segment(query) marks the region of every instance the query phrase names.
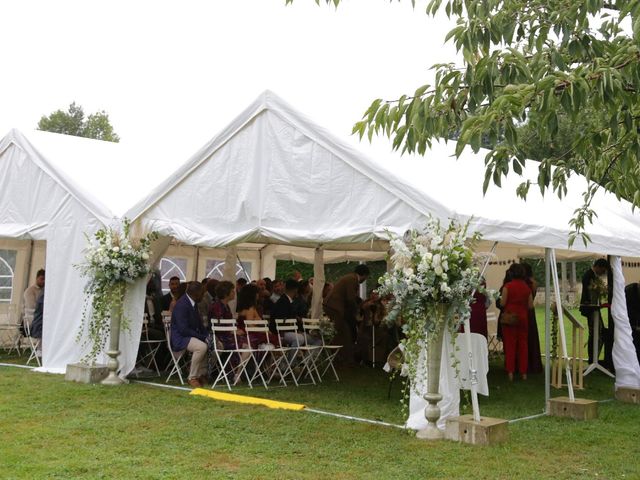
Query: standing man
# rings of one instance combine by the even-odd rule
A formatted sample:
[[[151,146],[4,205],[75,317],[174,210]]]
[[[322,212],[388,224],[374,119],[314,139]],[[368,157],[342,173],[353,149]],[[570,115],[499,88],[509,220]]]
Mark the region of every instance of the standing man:
[[[358,300],[358,295],[359,285],[369,277],[370,271],[366,265],[361,264],[356,267],[354,272],[346,275],[339,279],[326,299],[324,303],[324,310],[326,315],[331,319],[335,326],[336,330],[336,337],[335,341],[343,346],[339,354],[338,358],[341,363],[352,366],[355,362],[354,352],[355,353],[354,343],[356,338],[356,316],[359,309]]]
[[[162,297],[161,301],[161,305],[162,311],[168,311],[172,309],[172,304],[174,305],[177,300],[180,284],[180,278],[176,276],[172,276],[169,281],[169,287],[170,291]]]
[[[187,292],[176,303],[172,312],[171,323],[171,346],[174,352],[181,352],[185,350],[192,352],[191,366],[188,381],[189,385],[195,388],[199,388],[208,381],[206,376],[207,368],[207,331],[203,325],[197,306],[204,294],[201,282],[190,282],[187,286]]]
[[[44,292],[45,282],[45,269],[41,269],[37,271],[35,283],[26,289],[23,295],[23,299],[24,309],[34,311],[36,307],[37,300],[42,296]]]
[[[600,310],[600,298],[592,294],[596,292],[594,287],[602,276],[606,274],[609,269],[609,265],[606,259],[600,258],[594,262],[593,266],[585,272],[582,278],[582,291],[580,305],[580,313],[587,318],[589,336],[587,344],[588,348],[589,364],[593,363],[594,359],[593,344],[593,315]],[[604,329],[603,328],[602,319],[600,316],[599,327],[599,342],[595,358],[599,356],[600,350],[602,346]]]

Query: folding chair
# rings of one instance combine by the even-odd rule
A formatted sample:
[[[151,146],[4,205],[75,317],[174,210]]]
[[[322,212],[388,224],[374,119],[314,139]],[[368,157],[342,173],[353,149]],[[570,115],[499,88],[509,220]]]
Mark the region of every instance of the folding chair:
[[[34,358],[39,367],[41,366],[41,362],[38,353],[38,348],[40,345],[41,339],[34,339],[31,335],[31,325],[33,321],[34,317],[33,309],[26,309],[23,318],[23,325],[24,337],[27,338],[29,349],[30,347],[30,355],[26,363],[27,366]]]
[[[149,338],[149,318],[147,313],[145,313],[143,319],[143,323],[139,348],[139,358],[138,363],[149,369],[153,366],[159,376],[160,372],[156,359],[157,353],[161,346],[166,340],[152,339]],[[141,353],[144,348],[147,352]]]
[[[175,374],[177,374],[182,385],[184,385],[184,381],[182,373],[182,369],[186,364],[185,350],[178,352],[174,352],[171,345],[171,313],[167,311],[162,311],[162,317],[165,333],[166,340],[172,363],[172,367],[165,383],[168,383],[171,377]]]
[[[0,346],[3,346],[8,339],[9,348],[8,353],[9,356],[15,348],[19,356],[21,354],[21,324],[19,320],[19,316],[17,314],[17,306],[14,304],[7,305],[7,310],[5,314],[0,314]],[[33,317],[33,309],[31,313]]]
[[[270,331],[266,320],[244,320],[245,330],[253,359],[256,366],[256,371],[253,376],[259,375],[266,379],[265,389],[277,375],[279,377],[279,381],[283,386],[287,385],[285,377],[292,374],[287,367],[287,360],[286,351],[278,345],[278,346],[268,343],[263,343],[254,347],[252,346],[257,343],[256,336],[268,336]],[[280,367],[284,367],[284,370]]]
[[[288,365],[296,386],[300,385],[302,380],[305,375],[310,379],[312,384],[316,385],[316,379],[321,382],[321,378],[315,361],[322,350],[322,346],[307,345],[306,336],[302,334],[302,344],[300,341],[300,334],[298,334],[298,326],[297,319],[292,319],[276,320],[276,328],[279,336],[281,347],[293,351],[293,355],[288,355]],[[288,335],[289,339],[294,339],[294,345],[290,345],[286,348],[282,344],[283,337],[289,332],[295,335]],[[296,374],[295,367],[300,367],[300,371]],[[299,365],[295,364],[298,357],[300,361]]]
[[[308,338],[315,334],[319,335],[322,342],[322,357],[320,361],[321,378],[325,376],[328,370],[331,369],[337,381],[339,381],[339,377],[336,371],[333,363],[338,353],[342,347],[342,345],[327,344],[320,333],[320,319],[314,319],[302,318],[303,325],[303,329],[305,337],[307,343],[309,343]]]
[[[498,316],[493,312],[487,312],[487,325],[488,339],[487,339],[489,355],[491,357],[495,357],[500,355],[503,351],[503,346],[502,341],[498,338],[497,334]]]
[[[251,361],[255,360],[252,354],[252,349],[241,347],[238,342],[237,332],[237,328],[233,319],[220,319],[216,320],[212,319],[212,345],[213,353],[218,369],[218,373],[211,387],[213,390],[222,379],[226,384],[228,389],[231,390],[231,385],[237,385],[243,374],[250,388],[253,388],[253,381],[258,377],[266,388],[266,383],[260,369],[260,365],[256,364],[256,370],[253,375],[250,375],[247,369]],[[233,335],[233,343],[232,348],[226,347],[221,339],[222,335]],[[238,360],[237,365],[233,365],[233,361],[234,355]]]

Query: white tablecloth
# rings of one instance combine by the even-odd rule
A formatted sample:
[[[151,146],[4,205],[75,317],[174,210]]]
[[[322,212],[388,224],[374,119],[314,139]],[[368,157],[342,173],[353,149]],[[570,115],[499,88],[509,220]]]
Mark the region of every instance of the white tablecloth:
[[[438,404],[441,410],[441,416],[438,422],[438,428],[444,429],[447,417],[459,416],[460,389],[470,389],[469,361],[466,338],[466,334],[458,334],[455,343],[455,348],[451,343],[451,338],[448,332],[445,332],[441,362],[440,379],[439,389],[444,398]],[[475,366],[477,372],[478,386],[478,393],[488,396],[489,392],[487,379],[488,365],[488,351],[486,338],[480,334],[471,333],[472,352]],[[425,428],[427,423],[424,413],[426,402],[417,392],[426,393],[426,385],[420,384],[413,388],[410,397],[409,417],[407,421],[407,427],[418,430]],[[456,372],[453,366],[453,351],[458,362],[459,378],[456,378]]]

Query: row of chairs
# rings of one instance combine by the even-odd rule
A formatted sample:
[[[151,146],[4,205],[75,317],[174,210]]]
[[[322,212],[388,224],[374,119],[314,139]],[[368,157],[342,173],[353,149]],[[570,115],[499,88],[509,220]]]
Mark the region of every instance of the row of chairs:
[[[261,385],[266,388],[276,380],[279,385],[287,386],[289,381],[297,386],[305,383],[317,385],[330,371],[338,382],[339,378],[333,362],[342,346],[327,344],[320,334],[320,321],[316,319],[302,319],[303,331],[298,333],[297,319],[289,319],[275,320],[278,336],[277,346],[271,343],[260,343],[270,332],[267,320],[245,320],[245,337],[239,336],[235,319],[211,319],[212,339],[212,352],[215,369],[212,388],[222,385],[230,389],[244,380],[251,389],[255,385]],[[169,312],[162,312],[166,339],[172,361],[167,383],[175,374],[184,385],[183,370],[188,363],[186,352],[174,352],[171,347],[170,332],[171,325]],[[151,364],[160,345],[150,343],[147,347],[147,362]],[[290,344],[285,344],[283,337],[287,334]],[[311,343],[312,338],[320,339]]]

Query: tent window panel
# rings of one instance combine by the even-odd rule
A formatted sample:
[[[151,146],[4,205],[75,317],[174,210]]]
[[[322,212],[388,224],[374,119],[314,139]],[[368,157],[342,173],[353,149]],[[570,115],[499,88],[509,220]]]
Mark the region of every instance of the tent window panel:
[[[10,250],[0,249],[0,303],[10,303],[12,299],[13,289],[13,284],[14,276],[17,254],[17,250]]]
[[[160,262],[161,282],[161,287],[163,294],[169,293],[169,282],[170,278],[175,276],[179,278],[181,282],[186,282],[187,260],[188,259],[179,257],[163,257]]]
[[[208,259],[206,263],[206,277],[221,280],[223,277],[225,264],[224,260]],[[251,276],[252,266],[251,262],[236,262],[236,279],[244,278],[251,282]]]

